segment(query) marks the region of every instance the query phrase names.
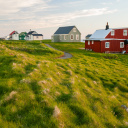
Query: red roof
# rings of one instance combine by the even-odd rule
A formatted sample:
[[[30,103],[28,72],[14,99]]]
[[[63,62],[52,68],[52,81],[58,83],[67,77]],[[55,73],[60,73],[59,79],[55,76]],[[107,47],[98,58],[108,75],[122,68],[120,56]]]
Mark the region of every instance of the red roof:
[[[13,34],[17,31],[12,31],[14,32],[10,33],[11,36]]]

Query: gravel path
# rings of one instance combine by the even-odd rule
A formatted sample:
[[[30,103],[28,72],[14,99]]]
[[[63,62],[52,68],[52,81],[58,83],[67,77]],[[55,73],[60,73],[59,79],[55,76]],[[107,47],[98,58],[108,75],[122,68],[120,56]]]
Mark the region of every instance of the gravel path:
[[[59,59],[63,59],[72,58],[73,56],[71,54],[64,52],[64,56],[59,58]],[[56,50],[61,51],[59,50],[54,48],[48,44],[44,44],[47,46]]]

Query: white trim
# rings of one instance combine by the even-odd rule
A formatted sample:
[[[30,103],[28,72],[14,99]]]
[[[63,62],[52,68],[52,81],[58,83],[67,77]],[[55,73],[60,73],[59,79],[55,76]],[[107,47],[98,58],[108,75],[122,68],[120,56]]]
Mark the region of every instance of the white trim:
[[[66,40],[66,35],[64,35],[64,40]]]
[[[111,42],[105,42],[105,49],[106,48],[110,48],[110,43]],[[107,43],[109,46],[106,45]]]
[[[88,40],[88,45],[90,45],[90,40]]]
[[[94,41],[92,41],[92,44],[94,44]]]
[[[123,30],[123,36],[127,36],[127,30]]]
[[[59,39],[62,40],[62,35],[60,35]]]
[[[76,32],[76,28],[73,28],[73,32]]]
[[[113,30],[111,30],[111,36],[114,36],[115,35],[115,31]]]
[[[124,42],[120,42],[120,48],[124,48]],[[123,44],[123,45],[122,46],[122,44]]]
[[[76,40],[79,40],[79,34],[76,35]]]
[[[74,35],[72,33],[70,36],[71,41],[72,40],[74,40]],[[73,39],[71,39],[71,36],[73,36]]]

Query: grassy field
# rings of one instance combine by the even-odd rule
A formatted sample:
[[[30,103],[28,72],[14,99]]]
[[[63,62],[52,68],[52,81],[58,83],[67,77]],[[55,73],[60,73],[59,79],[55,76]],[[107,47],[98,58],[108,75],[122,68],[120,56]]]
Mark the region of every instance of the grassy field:
[[[106,54],[96,53],[84,50],[79,48],[84,48],[84,43],[51,43],[50,40],[44,41],[41,42],[35,41],[30,42],[28,41],[0,41],[0,127],[3,128],[128,128],[128,112],[120,106],[125,104],[128,108],[128,55],[116,54]],[[47,47],[44,43],[50,44],[52,46],[62,51],[66,51],[73,55],[73,57],[69,59],[63,60],[57,58],[63,55],[63,52],[57,51]]]

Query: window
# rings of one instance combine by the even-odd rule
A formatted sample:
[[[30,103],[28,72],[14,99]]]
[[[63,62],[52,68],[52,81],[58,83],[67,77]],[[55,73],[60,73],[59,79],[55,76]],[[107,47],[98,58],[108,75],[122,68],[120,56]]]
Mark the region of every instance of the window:
[[[70,39],[73,40],[74,39],[74,35],[71,35]]]
[[[60,34],[60,41],[62,37]]]
[[[115,31],[113,29],[111,32],[111,36],[114,36],[115,35]]]
[[[66,35],[64,35],[64,40],[66,40]]]
[[[105,44],[105,48],[109,48],[110,46],[110,42],[106,42]]]
[[[124,48],[124,42],[120,42],[120,48]]]
[[[127,36],[127,30],[123,30],[123,36]]]
[[[38,37],[39,36],[35,37],[38,38]]]
[[[76,40],[79,40],[79,35],[76,35]]]
[[[88,41],[88,45],[90,45],[90,41]]]
[[[76,32],[76,28],[73,28],[73,32]]]
[[[94,41],[92,41],[92,44],[94,44]]]

